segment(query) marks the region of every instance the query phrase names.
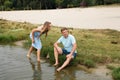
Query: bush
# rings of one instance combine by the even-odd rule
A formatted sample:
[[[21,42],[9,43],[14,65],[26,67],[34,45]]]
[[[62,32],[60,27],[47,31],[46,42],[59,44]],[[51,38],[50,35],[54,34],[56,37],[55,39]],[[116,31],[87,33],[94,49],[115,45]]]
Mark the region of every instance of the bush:
[[[120,67],[118,68],[117,68],[112,71],[112,75],[114,79],[115,80],[120,80]]]
[[[0,42],[2,43],[6,43],[11,42],[16,40],[16,37],[12,35],[0,35]]]
[[[88,68],[95,67],[95,62],[92,60],[89,59],[84,61],[84,65],[88,67]]]
[[[53,48],[52,48],[49,46],[43,46],[41,51],[41,55],[42,57],[46,57],[48,53],[50,56],[50,53],[53,54]]]
[[[111,70],[114,70],[116,68],[114,66],[108,65],[107,64],[107,68]]]

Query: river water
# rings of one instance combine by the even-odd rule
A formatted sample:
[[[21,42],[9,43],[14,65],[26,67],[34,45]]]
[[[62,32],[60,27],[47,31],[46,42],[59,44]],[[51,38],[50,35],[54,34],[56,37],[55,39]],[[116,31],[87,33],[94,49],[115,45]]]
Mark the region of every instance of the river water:
[[[76,67],[68,67],[63,70],[60,72],[56,72],[56,68],[54,67],[44,59],[43,60],[41,63],[38,63],[36,60],[36,55],[34,54],[31,55],[31,59],[28,59],[26,56],[26,55],[28,51],[28,50],[22,47],[17,46],[5,45],[0,45],[0,80],[111,80],[113,79],[107,76],[103,76],[91,73],[88,73],[81,69],[77,69]]]

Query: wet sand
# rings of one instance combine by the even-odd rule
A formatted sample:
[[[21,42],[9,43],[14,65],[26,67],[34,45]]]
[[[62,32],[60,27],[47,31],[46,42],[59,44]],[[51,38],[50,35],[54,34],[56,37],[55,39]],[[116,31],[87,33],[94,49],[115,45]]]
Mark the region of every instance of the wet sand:
[[[3,19],[11,20],[16,21],[22,22],[26,21],[27,22],[40,24],[45,22],[46,21],[51,21],[53,25],[64,27],[64,26],[67,27],[71,27],[85,29],[112,29],[119,30],[120,32],[120,6],[115,6],[117,7],[111,6],[113,7],[99,7],[83,8],[77,8],[63,9],[47,10],[37,10],[21,11],[1,11],[0,14],[0,18]]]

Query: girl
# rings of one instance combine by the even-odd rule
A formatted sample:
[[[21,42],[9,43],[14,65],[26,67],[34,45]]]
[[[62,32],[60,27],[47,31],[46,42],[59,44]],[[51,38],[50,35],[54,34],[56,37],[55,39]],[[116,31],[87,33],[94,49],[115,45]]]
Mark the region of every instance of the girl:
[[[40,27],[33,29],[31,33],[30,32],[30,37],[32,41],[32,44],[28,52],[27,57],[30,58],[30,56],[33,50],[33,48],[36,48],[37,50],[37,61],[41,62],[40,61],[40,51],[42,47],[41,40],[40,41],[40,36],[43,34],[45,34],[45,37],[47,37],[47,34],[51,27],[51,22],[46,21],[43,25],[43,27],[42,25],[40,29]]]

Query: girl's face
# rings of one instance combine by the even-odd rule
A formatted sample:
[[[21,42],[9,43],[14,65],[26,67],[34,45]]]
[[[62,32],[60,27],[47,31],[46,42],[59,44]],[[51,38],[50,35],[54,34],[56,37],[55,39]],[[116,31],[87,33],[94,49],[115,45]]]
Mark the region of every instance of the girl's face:
[[[48,26],[48,30],[50,30],[52,25],[53,24],[49,24]]]
[[[53,24],[49,24],[49,27],[48,28],[50,29],[52,25]]]

